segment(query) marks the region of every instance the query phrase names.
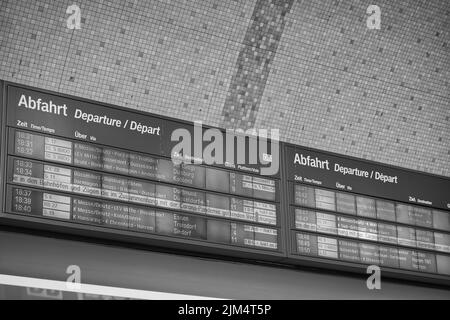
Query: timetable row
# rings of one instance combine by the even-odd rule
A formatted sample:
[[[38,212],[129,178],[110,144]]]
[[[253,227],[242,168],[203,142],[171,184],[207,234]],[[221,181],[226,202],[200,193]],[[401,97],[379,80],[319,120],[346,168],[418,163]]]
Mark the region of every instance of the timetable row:
[[[318,232],[328,234],[332,234],[346,237],[404,246],[450,253],[450,234],[414,228],[406,226],[361,219],[298,208],[292,208],[294,212],[295,228],[299,230],[306,230],[312,232]]]
[[[57,162],[69,165],[114,173],[124,175],[205,189],[213,191],[233,194],[272,201],[276,201],[276,191],[278,187],[276,180],[259,177],[193,164],[174,164],[172,160],[159,158],[102,146],[90,143],[77,142],[21,131],[15,131],[14,147],[12,151],[15,155],[33,158],[39,160]]]
[[[131,205],[124,205],[105,201],[88,199],[74,196],[69,196],[24,188],[10,187],[8,191],[11,199],[11,211],[15,213],[68,221],[83,224],[87,224],[109,228],[171,236],[176,236],[198,240],[204,240],[212,242],[274,250],[278,250],[278,230],[245,224],[188,215]]]
[[[91,171],[47,164],[29,160],[9,157],[9,182],[41,188],[110,199],[120,201],[185,211],[203,215],[210,215],[224,218],[241,220],[270,225],[277,225],[278,206],[272,203],[240,198],[230,195],[224,195],[157,183],[136,179],[132,179]]]
[[[306,233],[297,232],[295,235],[295,250],[298,255],[330,259],[353,263],[358,263],[398,269],[446,275],[450,275],[450,256],[393,247],[362,242],[323,236]]]
[[[401,223],[440,230],[450,231],[450,214],[446,212],[438,210],[434,210],[418,206],[361,196],[354,195],[349,193],[339,192],[302,185],[296,184],[294,187],[294,200],[292,204],[305,207],[320,209],[375,219]]]

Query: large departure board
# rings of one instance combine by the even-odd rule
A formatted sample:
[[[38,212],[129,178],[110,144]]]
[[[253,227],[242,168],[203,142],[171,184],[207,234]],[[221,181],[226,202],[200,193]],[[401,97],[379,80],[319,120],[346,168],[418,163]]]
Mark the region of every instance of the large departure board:
[[[42,90],[4,82],[0,91],[1,111],[0,199],[2,204],[0,223],[59,232],[63,236],[69,234],[148,245],[152,250],[170,250],[185,254],[204,254],[221,258],[239,258],[290,265],[304,265],[338,270],[364,272],[368,265],[379,265],[387,276],[450,285],[450,179],[292,145],[249,134],[230,136],[230,132],[173,119]]]
[[[445,280],[450,276],[450,211],[446,209],[450,204],[450,180],[354,159],[349,159],[331,154],[288,145],[284,150],[287,163],[288,199],[289,257],[293,260],[302,262],[305,258],[312,258],[319,263],[338,263],[344,266],[377,265],[393,274],[405,273],[419,277],[435,277]]]
[[[247,152],[240,161],[236,142],[232,162],[224,153],[222,162],[207,163],[202,157],[202,152],[209,144],[202,136],[210,128],[127,109],[110,106],[41,90],[6,83],[4,90],[6,122],[4,130],[6,147],[4,151],[4,219],[20,218],[38,222],[42,225],[49,223],[79,229],[86,225],[94,236],[126,234],[130,240],[135,234],[141,244],[143,236],[148,244],[162,246],[176,242],[181,251],[187,243],[195,251],[224,255],[246,256],[272,260],[281,258],[284,254],[281,223],[280,192],[280,175],[278,170],[271,175],[263,174],[260,169],[271,165],[266,161],[250,162],[252,155]],[[171,136],[180,131],[192,134],[188,143],[198,153],[173,155],[172,151],[179,141]],[[245,136],[243,141],[246,148],[258,137]],[[271,152],[271,141],[266,138],[265,158]],[[223,141],[222,150],[227,152],[227,141]],[[196,149],[200,143],[200,153]]]

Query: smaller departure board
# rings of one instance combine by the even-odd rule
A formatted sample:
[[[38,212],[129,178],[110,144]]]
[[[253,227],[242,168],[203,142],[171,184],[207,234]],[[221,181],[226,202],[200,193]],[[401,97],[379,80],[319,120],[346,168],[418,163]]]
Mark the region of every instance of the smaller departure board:
[[[445,207],[450,199],[438,189],[450,185],[447,180],[424,175],[423,181],[429,185],[436,193],[418,189],[415,183],[419,178],[418,174],[390,168],[374,164],[292,146],[286,146],[285,157],[289,162],[287,166],[287,190],[289,202],[289,258],[300,263],[306,257],[314,258],[332,265],[332,261],[345,263],[349,266],[375,265],[383,267],[396,274],[408,271],[421,278],[450,275],[450,212]],[[390,177],[380,177],[382,171],[385,176],[388,172]],[[410,193],[410,197],[404,197],[403,193]]]

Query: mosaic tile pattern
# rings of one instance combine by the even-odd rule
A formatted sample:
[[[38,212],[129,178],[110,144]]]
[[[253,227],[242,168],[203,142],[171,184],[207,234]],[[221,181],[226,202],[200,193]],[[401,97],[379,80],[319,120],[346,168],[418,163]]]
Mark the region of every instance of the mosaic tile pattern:
[[[255,119],[258,112],[260,103],[265,87],[267,79],[271,70],[271,65],[276,54],[280,39],[284,29],[286,15],[288,14],[293,4],[294,0],[276,1],[258,0],[255,6],[251,19],[251,23],[246,32],[243,43],[244,45],[239,54],[236,69],[230,85],[228,94],[223,111],[224,121],[221,127],[230,128],[240,128],[245,130],[255,127]]]
[[[69,30],[66,26],[66,9],[74,0],[0,0],[0,78],[29,85],[188,120],[200,120],[210,125],[243,128],[255,127],[280,129],[283,140],[303,145],[433,173],[450,176],[450,2],[446,0],[369,1],[365,0],[147,0],[87,0],[75,1],[81,8],[82,30]],[[382,11],[381,30],[368,30],[366,26],[366,9],[371,4],[378,4]]]

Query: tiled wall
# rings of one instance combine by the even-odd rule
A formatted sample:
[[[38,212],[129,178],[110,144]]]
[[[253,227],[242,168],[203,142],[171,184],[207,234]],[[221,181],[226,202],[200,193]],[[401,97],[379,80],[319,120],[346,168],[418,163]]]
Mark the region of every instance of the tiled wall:
[[[0,0],[0,78],[29,85],[188,120],[200,120],[210,125],[238,128],[277,128],[281,130],[283,140],[303,145],[433,173],[450,176],[450,2],[446,0],[411,0],[403,1],[381,0],[180,0],[58,0]],[[81,30],[69,30],[66,26],[66,8],[74,2],[81,7]],[[371,3],[381,6],[381,30],[368,30],[366,9]]]

